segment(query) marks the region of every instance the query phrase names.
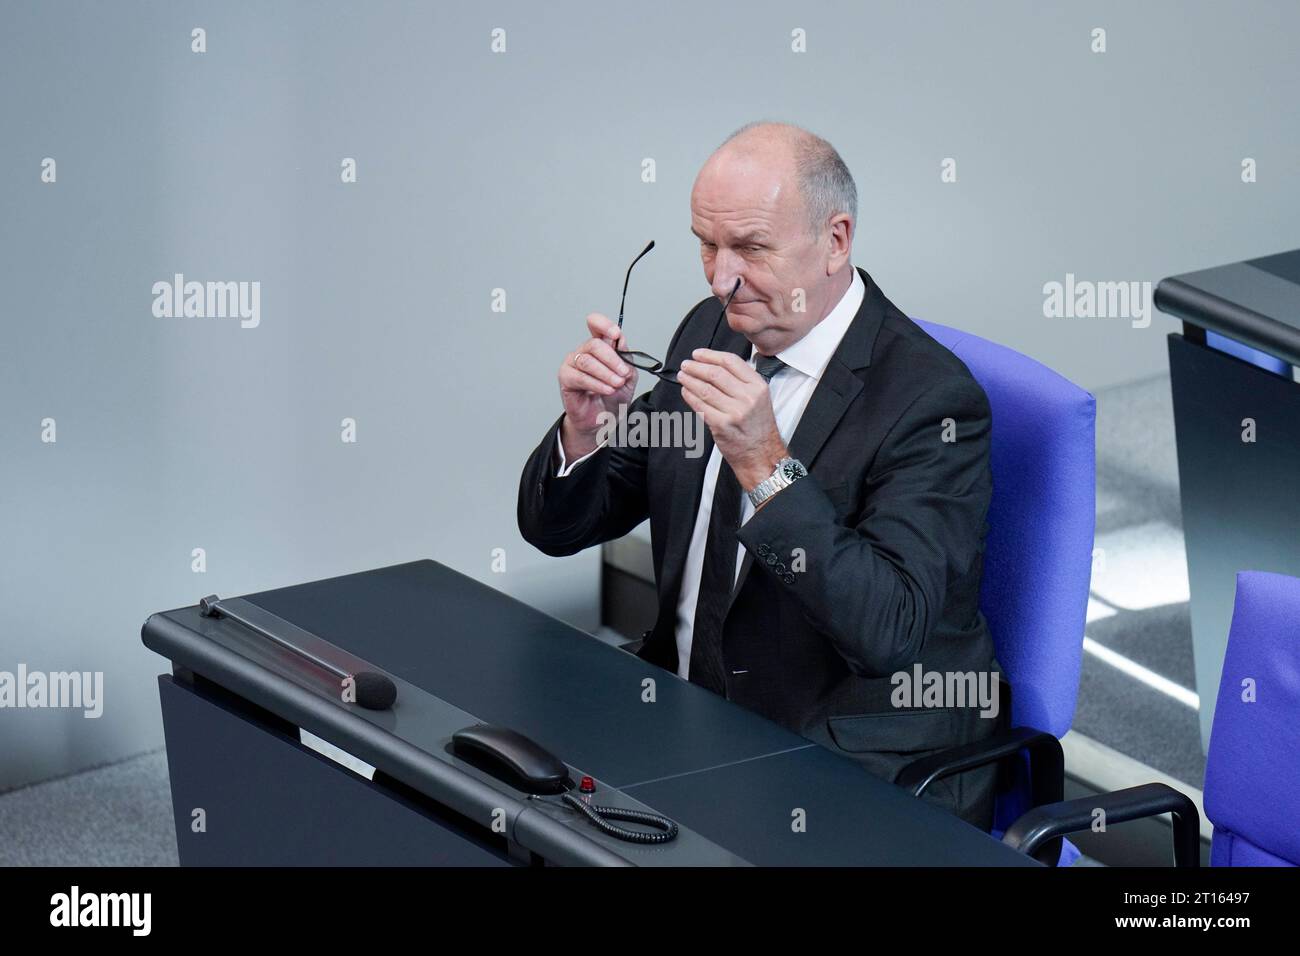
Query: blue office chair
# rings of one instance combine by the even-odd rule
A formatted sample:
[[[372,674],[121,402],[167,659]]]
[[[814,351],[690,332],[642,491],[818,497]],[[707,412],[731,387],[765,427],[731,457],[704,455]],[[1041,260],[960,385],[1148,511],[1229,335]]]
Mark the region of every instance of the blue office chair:
[[[1102,806],[1113,823],[1166,811],[1175,813],[1179,861],[1195,855],[1199,820],[1190,799],[1159,783],[1063,804],[1064,762],[1059,740],[1071,727],[1078,689],[1095,528],[1095,398],[1035,360],[982,338],[918,319],[916,324],[962,359],[988,396],[992,414],[991,459],[993,486],[985,548],[981,609],[990,626],[997,658],[1009,682],[1010,727],[982,741],[920,759],[903,770],[895,781],[918,796],[936,779],[996,762],[1002,766],[992,833],[1046,863],[1068,867],[1080,853],[1062,834],[1088,828],[1094,808]],[[1191,844],[1187,836],[1188,808],[1193,816]]]
[[[916,324],[962,359],[988,396],[992,414],[991,459],[993,486],[985,548],[981,608],[993,635],[996,655],[1010,684],[1011,728],[979,743],[918,760],[896,779],[918,795],[937,778],[997,760],[1012,764],[996,800],[993,832],[999,836],[1031,806],[1061,801],[1064,783],[1063,758],[1059,742],[1072,723],[1079,680],[1095,526],[1095,401],[1093,396],[1034,360],[982,338],[918,319]],[[1065,866],[1079,854],[1068,841],[1058,841],[1041,856]]]
[[[1204,793],[1205,813],[1214,825],[1211,850],[1212,866],[1300,866],[1300,729],[1300,592],[1300,579],[1268,572],[1244,571],[1238,573],[1233,617],[1223,666],[1207,759]]]
[[[1300,631],[1300,578],[1260,571],[1238,571],[1234,611],[1222,671],[1208,754],[1204,788],[1205,812],[1214,825],[1210,859],[1211,866],[1300,866],[1300,785]],[[1150,785],[1124,792],[1133,811],[1124,820],[1173,810],[1176,864],[1194,867],[1198,862],[1199,821],[1189,800],[1171,789]],[[1014,844],[1028,835],[1035,839],[1083,829],[1098,798],[1036,808],[1011,827],[1003,841]],[[1139,809],[1143,797],[1152,805]]]

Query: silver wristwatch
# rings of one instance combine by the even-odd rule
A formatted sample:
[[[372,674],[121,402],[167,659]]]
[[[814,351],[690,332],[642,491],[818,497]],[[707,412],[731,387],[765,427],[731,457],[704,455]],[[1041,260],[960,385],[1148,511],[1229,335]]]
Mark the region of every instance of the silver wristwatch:
[[[800,478],[805,477],[808,473],[804,466],[796,459],[788,457],[779,461],[772,475],[760,483],[753,489],[747,492],[749,499],[755,509],[778,492]]]

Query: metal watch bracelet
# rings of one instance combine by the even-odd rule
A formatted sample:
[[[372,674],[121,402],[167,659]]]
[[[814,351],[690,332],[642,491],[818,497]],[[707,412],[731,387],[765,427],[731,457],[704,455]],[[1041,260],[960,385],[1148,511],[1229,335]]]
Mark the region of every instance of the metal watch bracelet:
[[[756,509],[775,494],[800,478],[806,476],[807,472],[803,465],[796,459],[787,456],[779,461],[772,475],[762,481],[753,489],[747,492],[751,504]]]

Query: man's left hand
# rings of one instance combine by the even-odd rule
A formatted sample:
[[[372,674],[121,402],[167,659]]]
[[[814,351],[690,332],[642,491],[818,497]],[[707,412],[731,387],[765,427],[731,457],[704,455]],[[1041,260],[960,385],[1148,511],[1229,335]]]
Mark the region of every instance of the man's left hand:
[[[722,455],[732,468],[742,489],[750,491],[773,473],[778,462],[789,455],[775,421],[768,384],[751,365],[733,353],[700,348],[692,352],[692,360],[683,361],[678,377],[685,401],[703,419]]]

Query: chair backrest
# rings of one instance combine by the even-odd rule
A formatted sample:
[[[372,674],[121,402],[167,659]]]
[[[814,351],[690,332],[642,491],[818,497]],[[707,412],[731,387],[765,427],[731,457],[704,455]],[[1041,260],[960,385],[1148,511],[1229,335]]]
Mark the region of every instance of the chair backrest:
[[[1031,727],[1062,737],[1071,727],[1078,688],[1095,531],[1095,400],[1092,395],[1036,361],[980,337],[930,322],[915,320],[922,329],[958,356],[985,390],[992,412],[991,463],[993,486],[984,559],[981,607],[992,633],[998,658],[1013,690],[1013,725]]]
[[[1208,750],[1204,794],[1205,815],[1213,822],[1211,865],[1300,866],[1300,579],[1270,572],[1244,571],[1237,574],[1234,609]]]

